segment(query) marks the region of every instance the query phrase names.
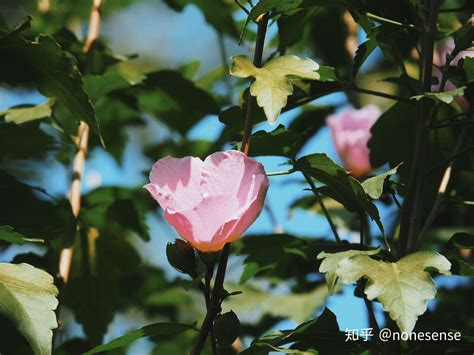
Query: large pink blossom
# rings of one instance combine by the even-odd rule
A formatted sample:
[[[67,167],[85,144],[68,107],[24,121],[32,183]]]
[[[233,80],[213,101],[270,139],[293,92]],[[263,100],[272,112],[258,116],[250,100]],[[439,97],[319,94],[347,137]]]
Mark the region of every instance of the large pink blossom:
[[[440,84],[442,77],[442,71],[437,67],[443,67],[446,63],[446,55],[451,53],[455,47],[454,41],[450,36],[440,47],[436,49],[434,53],[433,62],[436,66],[433,67],[433,76],[438,77],[438,84],[432,85],[431,90],[434,92],[440,92]],[[451,66],[458,66],[460,60],[466,58],[470,57],[474,57],[474,50],[465,50],[458,53],[453,59],[450,63]],[[457,96],[454,100],[458,103],[462,110],[466,111],[468,109],[469,105],[468,101],[462,96]],[[447,80],[443,91],[449,91],[454,89],[457,87],[449,80]]]
[[[194,157],[174,158],[169,156],[159,160],[154,164],[150,173],[150,183],[144,186],[158,202],[164,211],[164,218],[175,228],[182,238],[188,241],[197,249],[204,252],[219,251],[225,243],[234,241],[239,238],[258,217],[263,207],[268,185],[268,179],[262,165],[241,152],[234,150],[223,152],[217,152],[207,157],[204,161]]]
[[[377,106],[369,105],[361,109],[348,109],[336,114],[328,116],[326,121],[331,130],[333,140],[336,149],[344,165],[351,173],[355,177],[361,177],[366,175],[371,172],[372,168],[369,158],[370,151],[366,145],[371,136],[370,129],[382,113]]]

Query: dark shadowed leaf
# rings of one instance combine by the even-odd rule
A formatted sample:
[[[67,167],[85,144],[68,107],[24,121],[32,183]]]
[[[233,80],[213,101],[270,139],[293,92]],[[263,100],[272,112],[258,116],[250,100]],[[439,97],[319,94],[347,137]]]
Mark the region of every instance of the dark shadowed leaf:
[[[237,316],[233,311],[229,311],[218,316],[214,323],[214,332],[217,341],[219,345],[223,347],[227,347],[231,346],[238,337],[240,333],[241,324]]]
[[[15,231],[14,230],[11,226],[6,225],[2,225],[1,227],[0,225],[0,240],[6,241],[6,242],[14,244],[22,245],[29,242],[33,242],[40,243],[45,242],[41,239],[35,238],[29,238]]]
[[[325,184],[330,196],[345,206],[348,210],[359,214],[367,212],[370,217],[375,221],[383,235],[384,229],[377,208],[368,198],[367,194],[359,181],[350,176],[346,170],[331,160],[326,154],[318,153],[306,156],[299,159],[295,162],[293,170],[299,170],[309,175]]]
[[[142,89],[137,89],[137,94],[140,106],[144,111],[152,114],[171,128],[182,134],[186,132],[205,116],[219,113],[219,106],[212,96],[205,91],[195,86],[193,82],[183,77],[180,72],[168,70],[164,70],[148,74],[142,85]]]
[[[85,353],[88,354],[92,354],[128,346],[137,340],[144,337],[163,336],[173,336],[183,332],[191,329],[195,329],[193,325],[184,324],[178,323],[162,322],[148,325],[142,328],[138,329],[118,338],[117,338],[106,344],[98,346],[91,350]]]
[[[82,76],[77,67],[76,60],[68,53],[62,50],[58,43],[51,36],[41,35],[34,41],[30,41],[21,37],[20,32],[29,26],[29,18],[20,25],[0,35],[0,52],[4,65],[3,69],[0,75],[0,82],[5,82],[10,84],[35,85],[43,95],[55,98],[57,102],[68,114],[67,120],[78,121],[82,120],[86,122],[100,135],[99,128],[94,109],[89,98],[82,87]]]

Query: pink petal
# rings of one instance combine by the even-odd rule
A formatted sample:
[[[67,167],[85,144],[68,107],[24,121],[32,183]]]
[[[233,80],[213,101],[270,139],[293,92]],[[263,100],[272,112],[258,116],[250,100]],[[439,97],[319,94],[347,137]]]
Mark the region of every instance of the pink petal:
[[[207,157],[204,162],[204,166],[202,172],[202,192],[204,196],[210,196],[224,194],[235,195],[239,197],[240,207],[246,203],[253,176],[260,175],[264,176],[265,172],[262,165],[253,159],[249,158],[242,152],[234,150],[223,152],[217,152]]]
[[[224,234],[224,240],[228,231],[223,229],[227,221],[234,220],[237,216],[236,215],[239,211],[238,201],[236,197],[231,195],[221,195],[219,196],[210,196],[203,198],[201,202],[192,209],[188,210],[175,212],[168,210],[165,211],[164,218],[175,228],[182,238],[190,242],[193,246],[202,251],[211,251],[213,244],[213,237],[217,234]]]
[[[206,252],[220,250],[226,242],[231,242],[239,238],[256,219],[262,210],[268,186],[268,180],[262,165],[239,151],[228,151],[215,153],[206,158],[204,162],[196,158],[189,157],[181,159],[167,157],[158,161],[153,167],[150,177],[151,183],[144,186],[160,204],[165,211],[164,218],[175,228],[182,238],[188,241],[197,249]]]
[[[351,171],[353,176],[360,177],[368,174],[371,170],[369,156],[370,152],[367,147],[367,143],[371,136],[370,130],[373,125],[381,114],[380,110],[377,106],[369,105],[361,109],[348,109],[339,113],[328,116],[327,123],[330,128],[335,147],[345,167]]]
[[[203,163],[199,158],[187,157],[179,159],[168,156],[159,160],[154,164],[150,173],[150,184],[144,186],[158,202],[163,209],[182,210],[191,209],[201,201],[202,197],[199,188]]]

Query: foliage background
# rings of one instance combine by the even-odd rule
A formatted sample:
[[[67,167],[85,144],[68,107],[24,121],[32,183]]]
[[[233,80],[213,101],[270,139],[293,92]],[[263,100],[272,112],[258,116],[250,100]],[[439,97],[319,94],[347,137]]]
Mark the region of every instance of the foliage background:
[[[77,57],[80,71],[93,73],[95,77],[85,77],[86,89],[94,102],[106,149],[101,146],[97,134],[92,135],[90,151],[85,170],[83,204],[80,221],[84,233],[77,237],[70,284],[64,297],[61,318],[62,329],[54,340],[59,352],[79,352],[113,339],[129,330],[157,321],[176,321],[190,323],[202,320],[204,309],[200,296],[186,278],[168,265],[165,245],[176,238],[176,234],[160,217],[161,212],[141,187],[153,162],[162,156],[205,156],[214,151],[231,148],[239,138],[238,132],[220,112],[241,102],[241,92],[248,84],[227,75],[230,55],[252,53],[255,34],[253,24],[248,25],[240,46],[237,40],[246,17],[233,2],[171,0],[167,1],[107,1],[104,7],[101,34],[92,64],[88,63],[80,51],[87,29],[90,4],[86,1],[7,1],[0,5],[2,27],[12,26],[32,14],[31,28],[21,34],[32,39],[39,33],[51,34],[63,47]],[[310,196],[301,177],[272,177],[266,210],[247,233],[257,235],[254,242],[237,244],[228,269],[228,290],[241,289],[267,305],[276,295],[278,307],[255,308],[245,304],[250,298],[232,301],[243,325],[242,338],[245,343],[273,329],[291,329],[326,306],[336,314],[340,330],[367,327],[368,322],[363,299],[353,297],[355,287],[347,286],[329,299],[317,291],[323,281],[313,252],[306,258],[290,253],[277,243],[265,242],[262,236],[282,232],[316,241],[333,240],[326,220],[313,205],[301,203],[301,198]],[[46,245],[27,244],[20,246],[0,244],[0,262],[27,262],[56,275],[58,255],[69,216],[66,200],[68,193],[74,149],[68,134],[75,134],[75,121],[59,103],[53,110],[53,120],[48,117],[19,127],[0,122],[1,223],[13,226],[24,235],[46,239]],[[342,78],[350,78],[353,60],[345,45],[351,40],[363,43],[368,36],[362,28],[350,34],[344,17],[347,11],[344,7],[323,7],[297,13],[270,23],[264,55],[265,59],[279,51],[315,58],[320,64],[335,67]],[[393,100],[352,92],[337,92],[312,101],[310,105],[284,113],[277,122],[303,135],[304,144],[298,151],[299,157],[315,152],[325,152],[340,164],[324,120],[329,113],[351,106],[378,105],[385,111],[394,104]],[[430,303],[430,311],[420,318],[419,329],[459,329],[472,334],[472,283],[465,278],[438,276],[439,297]],[[46,98],[38,92],[38,86],[19,76],[25,65],[11,62],[5,54],[2,59],[0,111],[18,105],[43,103]],[[409,87],[380,79],[399,76],[398,63],[377,48],[366,59],[355,82],[361,87],[407,97]],[[459,226],[472,233],[471,208],[466,210],[443,209],[425,246],[437,251]],[[128,348],[128,353],[180,353],[191,345],[194,334],[184,333],[174,338],[142,339]],[[358,242],[358,219],[337,205],[331,209],[344,240]],[[242,286],[237,285],[245,263],[264,260],[262,252],[280,263]],[[5,352],[28,348],[26,343],[5,319],[0,324]],[[388,1],[368,2],[373,11],[403,22],[410,20],[402,7]],[[410,58],[410,44],[405,33],[389,34],[405,59],[408,74],[416,77],[416,65]],[[388,198],[377,202],[386,230],[393,234],[398,211],[394,203]],[[268,172],[279,171],[288,158],[254,151]],[[396,151],[410,143],[403,129],[393,133],[395,144],[380,149]],[[50,65],[52,58],[49,53],[39,53],[25,59]],[[446,13],[443,26],[454,29],[462,19]],[[445,7],[469,6],[467,1],[445,1]],[[261,121],[253,129],[270,132],[276,129]],[[113,90],[100,92],[93,97],[99,83],[112,86]],[[385,321],[380,305],[375,302],[376,314],[381,324]],[[472,193],[472,185],[460,178],[459,184],[465,183],[466,196]],[[371,234],[377,237],[377,226],[370,223]],[[387,42],[378,42],[387,51]],[[375,237],[374,245],[382,243]]]

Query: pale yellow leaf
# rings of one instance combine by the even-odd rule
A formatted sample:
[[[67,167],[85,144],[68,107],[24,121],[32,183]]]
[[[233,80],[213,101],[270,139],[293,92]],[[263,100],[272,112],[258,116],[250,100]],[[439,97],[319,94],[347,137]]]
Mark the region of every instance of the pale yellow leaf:
[[[320,252],[317,256],[317,259],[323,259],[320,265],[319,270],[321,273],[325,273],[325,277],[327,286],[330,293],[333,293],[334,287],[336,283],[337,277],[336,271],[342,261],[343,261],[357,255],[374,255],[378,253],[379,249],[373,250],[349,250],[341,252],[333,253]]]
[[[428,251],[421,251],[406,256],[394,263],[375,260],[366,255],[358,255],[341,261],[336,271],[337,276],[346,284],[352,283],[364,276],[370,278],[365,288],[365,293],[369,300],[377,299],[403,332],[411,332],[415,326],[418,316],[426,312],[428,300],[434,298],[436,294],[435,283],[426,269],[431,268],[443,274],[450,275],[451,264],[443,255]]]
[[[32,349],[36,355],[50,355],[52,350],[52,329],[57,327],[56,316],[54,312],[58,304],[57,298],[58,290],[53,283],[53,277],[47,273],[28,264],[16,264],[0,263],[0,313],[13,322],[19,331],[29,343]]]
[[[293,86],[292,82],[295,78],[313,80],[318,80],[321,76],[315,71],[320,68],[317,63],[309,59],[303,59],[293,55],[287,55],[278,57],[271,60],[261,68],[255,67],[251,61],[245,56],[240,55],[232,57],[232,64],[230,69],[230,73],[235,76],[243,78],[254,77],[255,79],[250,88],[250,94],[257,98],[257,104],[264,109],[265,114],[269,123],[274,125],[282,109],[287,105],[287,99],[293,92]]]

